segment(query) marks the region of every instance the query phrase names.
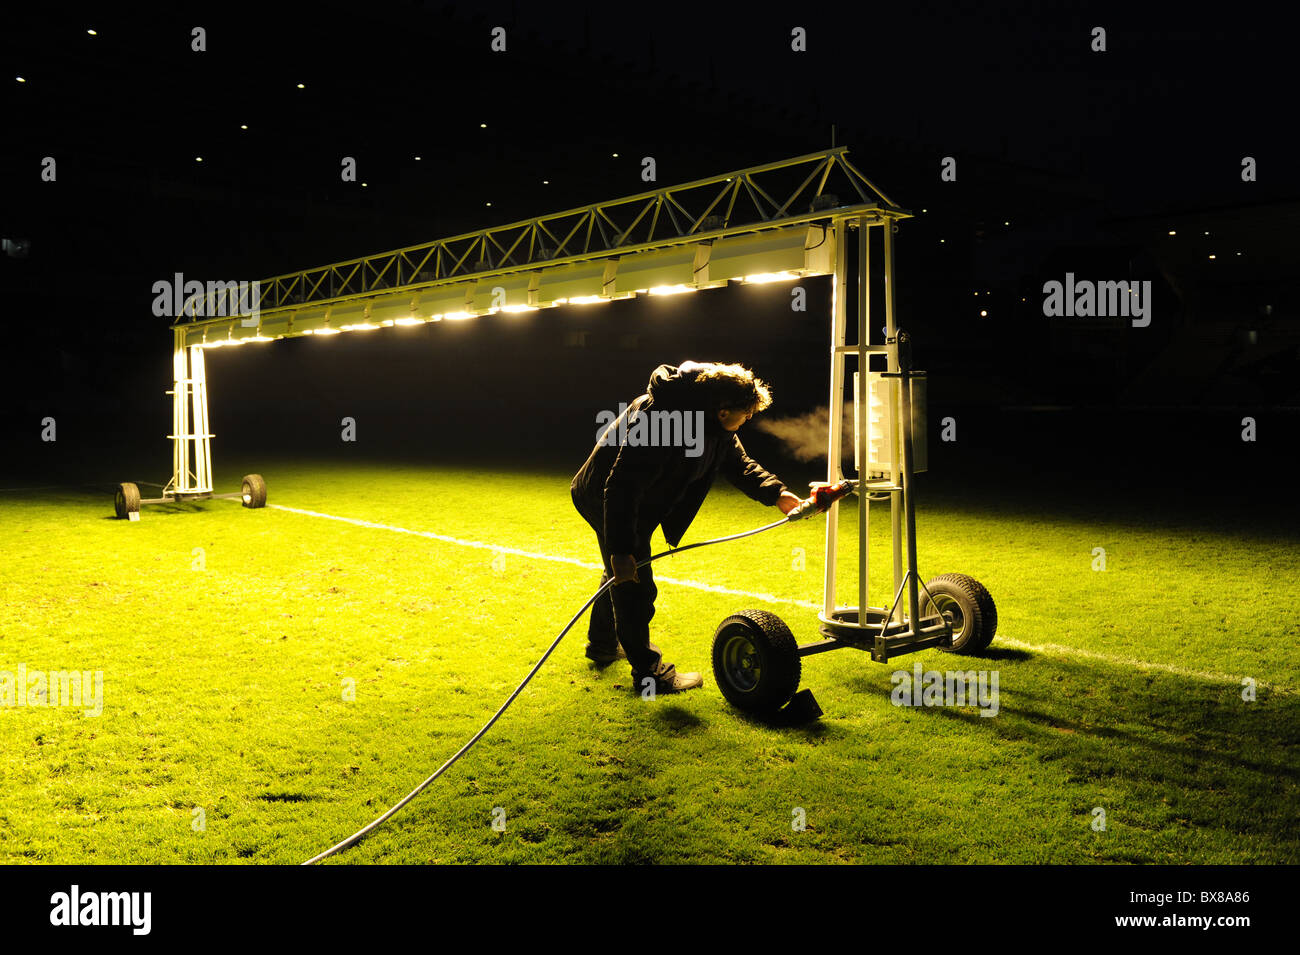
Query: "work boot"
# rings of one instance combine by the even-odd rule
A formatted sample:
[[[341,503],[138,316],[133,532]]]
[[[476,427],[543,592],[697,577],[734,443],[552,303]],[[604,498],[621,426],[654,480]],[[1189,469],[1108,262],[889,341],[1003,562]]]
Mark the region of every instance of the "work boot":
[[[588,642],[585,653],[586,657],[600,666],[606,666],[620,659],[626,659],[626,655],[621,645],[616,642],[612,647]]]
[[[695,672],[683,673],[677,672],[673,664],[661,664],[659,672],[653,675],[655,682],[655,695],[680,692],[700,687],[704,684],[701,674]],[[633,688],[639,693],[643,692],[646,687],[644,681],[646,675],[640,675],[633,673]]]

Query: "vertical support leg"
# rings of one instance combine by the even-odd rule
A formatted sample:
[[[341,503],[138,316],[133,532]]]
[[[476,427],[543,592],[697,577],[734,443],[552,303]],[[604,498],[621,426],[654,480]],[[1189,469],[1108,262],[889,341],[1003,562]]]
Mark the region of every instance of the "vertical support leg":
[[[857,390],[856,401],[859,412],[856,418],[855,446],[859,449],[858,480],[863,481],[870,453],[869,435],[870,423],[870,406],[867,398],[869,370],[869,358],[866,349],[870,343],[870,303],[869,240],[870,232],[865,216],[858,219],[858,325]],[[866,490],[860,484],[858,495],[858,624],[864,624],[869,603],[869,502]]]
[[[887,339],[896,339],[897,333],[893,291],[894,282],[893,237],[894,221],[888,218],[882,226],[884,265],[884,287]],[[891,536],[894,578],[892,592],[897,593],[902,585],[904,573],[902,558],[904,491],[891,491]],[[891,378],[889,386],[891,390],[890,440],[893,458],[891,474],[896,485],[901,485],[901,475],[899,414],[901,385],[899,378]],[[896,344],[888,350],[887,372],[895,373],[899,372],[898,351]]]
[[[911,395],[911,379],[900,377],[891,379],[896,399],[893,420],[896,481],[900,484],[907,539],[907,568],[909,623],[914,632],[920,623],[918,596],[917,559],[912,467],[913,463]],[[894,305],[893,284],[894,271],[893,238],[894,223],[890,221],[884,225],[884,240],[887,328],[889,333],[895,340],[895,347],[890,350],[891,370],[909,376],[912,367],[910,342],[905,334],[898,334]],[[899,493],[895,493],[893,514],[896,588],[900,585],[901,536],[898,532],[900,521],[897,505]]]
[[[194,453],[197,486],[199,490],[209,491],[213,490],[211,470],[211,457],[208,406],[208,399],[204,353],[201,347],[194,346],[189,349],[192,386],[194,437],[195,442]]]
[[[173,474],[171,484],[173,492],[187,492],[191,488],[190,473],[189,419],[190,399],[189,392],[188,355],[183,331],[175,331],[174,336],[173,373],[174,383],[173,392],[173,424],[172,428],[173,452]]]
[[[915,536],[915,509],[913,491],[913,467],[912,412],[911,345],[904,332],[899,338],[900,368],[905,377],[899,379],[901,399],[900,412],[902,419],[902,478],[907,538],[909,622],[913,633],[919,628],[921,616],[918,595],[917,552]]]
[[[840,479],[840,468],[844,390],[844,357],[841,350],[845,343],[845,320],[847,283],[845,238],[847,219],[837,219],[832,224],[831,235],[834,242],[835,267],[833,288],[831,342],[831,376],[828,412],[827,482],[834,483]],[[836,607],[836,566],[838,502],[834,502],[827,510],[823,615],[829,619]]]
[[[212,492],[211,459],[206,371],[202,348],[187,346],[183,329],[174,332],[173,373],[173,423],[170,438],[173,442],[173,475],[165,494],[170,493]]]

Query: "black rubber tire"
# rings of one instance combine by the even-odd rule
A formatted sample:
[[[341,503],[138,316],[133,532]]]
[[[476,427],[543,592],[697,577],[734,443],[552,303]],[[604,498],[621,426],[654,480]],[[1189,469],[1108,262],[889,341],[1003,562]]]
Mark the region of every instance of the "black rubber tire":
[[[997,623],[996,605],[989,591],[976,579],[966,574],[941,574],[926,583],[926,589],[941,603],[946,598],[955,600],[960,608],[962,619],[962,633],[954,632],[954,642],[952,648],[943,648],[951,652],[961,654],[974,654],[986,650],[996,635]],[[926,601],[925,613],[930,611],[929,605]],[[925,601],[924,594],[920,598]]]
[[[250,508],[259,508],[265,506],[267,495],[266,483],[260,474],[248,474],[242,480],[242,486],[241,490],[243,506]]]
[[[712,648],[713,671],[716,682],[728,702],[742,711],[769,715],[784,706],[796,692],[801,676],[801,663],[795,638],[784,622],[774,614],[760,610],[744,610],[730,616],[722,622],[715,633]],[[741,665],[741,655],[750,665]]]
[[[118,486],[114,503],[116,516],[120,519],[128,519],[129,513],[140,511],[140,494],[137,486],[132,483],[123,483]]]

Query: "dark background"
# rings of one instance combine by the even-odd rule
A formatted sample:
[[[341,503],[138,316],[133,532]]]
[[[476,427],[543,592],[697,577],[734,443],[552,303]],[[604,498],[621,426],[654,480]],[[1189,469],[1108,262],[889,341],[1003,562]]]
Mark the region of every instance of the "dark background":
[[[152,282],[182,271],[189,277],[251,279],[360,256],[824,149],[834,140],[895,201],[917,214],[898,233],[898,313],[931,377],[930,422],[956,417],[957,443],[930,442],[931,480],[965,488],[1056,475],[1108,502],[1117,488],[1146,488],[1155,504],[1181,495],[1289,489],[1300,402],[1300,190],[1295,186],[1294,55],[1285,17],[1243,6],[1142,11],[1093,3],[1018,6],[830,4],[761,8],[703,4],[325,3],[295,8],[210,5],[103,8],[91,17],[57,4],[2,16],[0,236],[31,243],[24,257],[0,256],[3,319],[0,448],[8,481],[167,479],[170,457],[170,321],[152,316]],[[654,365],[688,358],[746,362],[773,385],[778,417],[826,404],[830,278],[808,279],[809,312],[791,313],[785,284],[517,315],[208,352],[214,461],[253,458],[519,460],[577,469],[595,437],[595,412],[636,397]],[[1042,283],[1071,271],[1086,279],[1152,281],[1155,298],[1151,327],[1043,318]],[[805,477],[774,440],[750,426],[742,433],[755,456]],[[359,182],[339,182],[340,157],[357,157]],[[340,417],[357,418],[358,442],[339,441]],[[791,27],[807,28],[809,52],[790,52]],[[958,182],[939,181],[941,157],[958,159]],[[658,183],[640,181],[640,157],[656,157]],[[490,52],[490,29],[508,30],[508,53]],[[1241,157],[1257,159],[1258,182],[1241,182]],[[1092,27],[1107,28],[1107,52],[1090,51]],[[1258,420],[1258,442],[1241,441],[1242,417]],[[57,182],[40,181],[42,157],[57,159]],[[58,441],[40,441],[43,417],[57,418]],[[207,52],[190,50],[192,27],[207,29]]]

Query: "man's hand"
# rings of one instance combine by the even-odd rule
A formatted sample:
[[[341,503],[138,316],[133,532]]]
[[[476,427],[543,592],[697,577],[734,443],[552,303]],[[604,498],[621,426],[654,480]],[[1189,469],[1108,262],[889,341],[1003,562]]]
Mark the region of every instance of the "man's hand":
[[[635,557],[629,553],[624,555],[610,555],[610,562],[614,575],[614,581],[615,585],[627,582],[640,582],[637,574],[636,561]]]
[[[803,501],[800,498],[788,491],[783,491],[776,504],[782,511],[786,515]]]

